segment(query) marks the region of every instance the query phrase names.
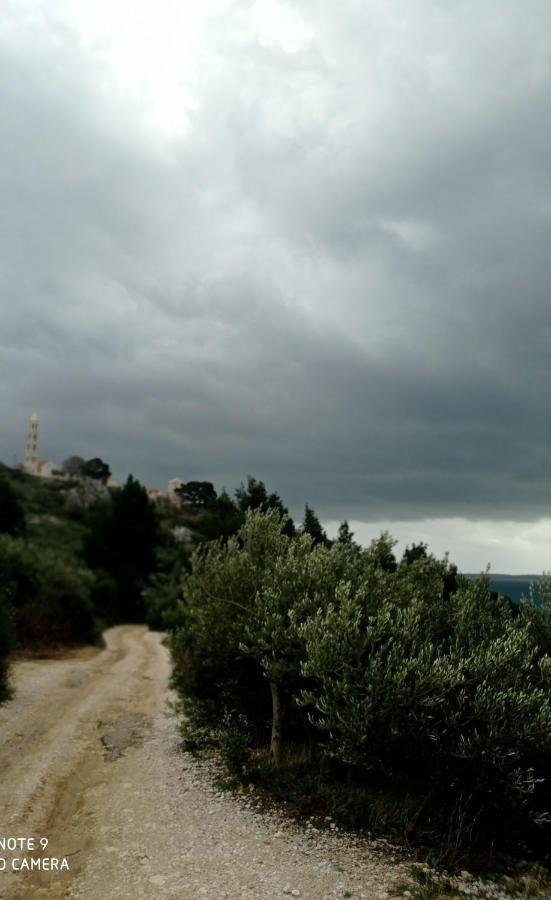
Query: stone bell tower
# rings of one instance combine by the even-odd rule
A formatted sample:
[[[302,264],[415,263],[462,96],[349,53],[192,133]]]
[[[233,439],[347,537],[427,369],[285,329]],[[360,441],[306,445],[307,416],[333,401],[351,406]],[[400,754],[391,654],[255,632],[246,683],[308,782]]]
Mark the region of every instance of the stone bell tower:
[[[31,417],[30,416],[23,466],[24,471],[33,474],[37,474],[38,470],[38,452],[39,430],[39,421],[35,412]]]

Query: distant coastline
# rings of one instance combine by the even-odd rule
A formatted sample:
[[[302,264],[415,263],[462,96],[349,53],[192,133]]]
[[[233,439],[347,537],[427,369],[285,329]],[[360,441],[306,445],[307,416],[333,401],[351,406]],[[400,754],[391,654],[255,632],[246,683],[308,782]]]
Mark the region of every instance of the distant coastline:
[[[499,573],[494,574],[490,573],[490,579],[491,589],[499,593],[507,596],[517,604],[523,596],[528,597],[530,590],[530,585],[536,583],[539,579],[541,575],[514,575]],[[479,577],[479,574],[466,573],[465,577],[473,580]]]

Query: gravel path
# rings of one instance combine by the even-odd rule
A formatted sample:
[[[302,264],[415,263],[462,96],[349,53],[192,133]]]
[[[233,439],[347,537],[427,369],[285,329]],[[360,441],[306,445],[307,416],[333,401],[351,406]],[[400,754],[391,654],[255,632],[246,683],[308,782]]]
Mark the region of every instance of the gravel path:
[[[254,794],[239,797],[216,790],[212,768],[178,751],[177,721],[167,705],[169,661],[159,635],[138,626],[123,626],[106,631],[107,648],[93,656],[52,661],[21,662],[16,665],[16,699],[0,710],[0,772],[0,837],[49,839],[45,851],[0,850],[8,869],[0,874],[0,897],[12,900],[35,898],[96,900],[218,898],[261,900],[290,896],[320,900],[345,897],[370,900],[394,895],[393,885],[407,880],[407,864],[380,852],[381,844],[362,844],[340,834],[297,825],[277,813],[254,810]],[[11,860],[34,857],[66,859],[69,871],[10,871]]]
[[[179,752],[175,718],[166,714],[158,716],[140,752],[129,753],[118,765],[121,779],[120,791],[114,793],[106,783],[95,789],[92,804],[102,811],[98,832],[102,858],[107,865],[111,893],[106,892],[106,868],[96,865],[97,853],[90,859],[81,877],[73,886],[70,897],[92,900],[100,896],[152,898],[245,898],[276,898],[288,895],[319,900],[338,897],[379,898],[390,896],[386,891],[394,875],[403,881],[406,872],[379,859],[374,852],[359,852],[353,843],[340,835],[299,828],[276,813],[256,812],[253,801],[216,790],[211,768]]]
[[[0,708],[0,899],[5,900],[116,900],[184,900],[191,897],[212,900],[270,900],[287,896],[323,900],[380,900],[402,896],[420,900],[430,895],[411,887],[410,866],[401,853],[382,841],[369,842],[307,823],[293,822],[281,812],[261,810],[253,790],[237,795],[218,790],[216,766],[179,752],[178,720],[171,707],[168,686],[170,664],[160,636],[141,626],[120,626],[105,632],[105,650],[86,649],[63,659],[22,661],[15,665],[16,699]],[[431,890],[430,899],[474,896],[497,900],[532,897],[550,898],[550,893],[536,882],[505,891],[494,882],[482,882],[463,872],[445,891]],[[48,844],[41,851],[40,838]]]

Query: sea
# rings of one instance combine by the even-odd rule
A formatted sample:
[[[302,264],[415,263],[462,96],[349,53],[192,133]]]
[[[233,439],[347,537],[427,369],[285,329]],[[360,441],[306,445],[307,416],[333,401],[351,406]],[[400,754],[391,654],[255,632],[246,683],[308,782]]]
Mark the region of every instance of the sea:
[[[510,598],[513,602],[518,603],[522,597],[529,597],[530,589],[530,585],[533,584],[537,587],[539,579],[539,575],[526,575],[490,574],[490,579],[491,589]],[[467,574],[466,577],[472,579],[478,578],[479,574]]]

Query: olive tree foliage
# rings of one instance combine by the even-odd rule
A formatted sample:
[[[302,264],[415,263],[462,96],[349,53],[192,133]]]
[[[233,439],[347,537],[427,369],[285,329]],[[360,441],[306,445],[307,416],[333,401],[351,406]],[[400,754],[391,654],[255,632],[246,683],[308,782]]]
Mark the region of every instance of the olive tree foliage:
[[[271,642],[273,657],[267,650],[267,634],[281,612],[269,591],[274,582],[273,572],[288,555],[293,540],[283,533],[288,518],[277,509],[247,510],[244,523],[237,534],[225,543],[215,542],[197,548],[191,560],[191,572],[182,577],[183,596],[176,614],[176,626],[172,636],[172,650],[176,665],[176,682],[184,694],[193,699],[195,712],[209,722],[234,712],[252,719],[260,730],[269,718],[268,684],[277,674],[275,662],[284,652],[285,648],[276,649],[282,639],[281,628],[275,628]],[[272,703],[278,703],[271,690]]]
[[[538,606],[529,597],[514,612],[504,598],[492,594],[487,575],[474,582],[461,577],[446,557],[439,561],[423,546],[414,547],[397,563],[392,536],[384,532],[364,550],[353,542],[316,543],[310,534],[287,535],[285,515],[276,508],[246,510],[244,525],[228,540],[199,545],[181,582],[181,595],[172,619],[171,639],[176,685],[187,700],[187,711],[193,722],[219,734],[224,755],[239,770],[247,745],[268,746],[276,766],[287,747],[303,743],[332,758],[339,771],[425,797],[428,810],[461,811],[463,840],[467,815],[492,835],[505,819],[508,831],[519,837],[534,828],[542,841],[551,806],[549,775],[551,768],[551,579],[546,576],[538,588]]]
[[[270,751],[275,764],[280,763],[283,733],[283,703],[292,704],[301,686],[301,662],[304,657],[304,646],[299,626],[312,615],[334,583],[347,552],[341,547],[332,551],[322,544],[316,544],[311,535],[303,534],[290,538],[280,532],[284,522],[276,516],[270,516],[270,521],[249,518],[242,532],[247,546],[247,538],[254,540],[258,533],[259,524],[273,528],[273,548],[280,547],[265,567],[260,585],[254,596],[252,614],[244,623],[241,649],[257,663],[270,684],[272,711]]]
[[[462,581],[451,596],[446,589],[447,564],[425,554],[412,561],[404,560],[395,570],[366,568],[364,582],[358,586],[342,581],[330,603],[299,627],[305,646],[303,674],[312,679],[312,686],[302,694],[313,722],[326,737],[326,750],[339,760],[379,775],[432,785],[432,790],[468,797],[482,809],[506,810],[516,819],[542,826],[549,818],[549,786],[545,779],[551,770],[551,661],[549,655],[549,623],[546,611],[526,602],[518,616],[513,616],[507,603],[492,597],[487,576],[475,582]]]
[[[287,532],[287,517],[277,508],[247,510],[245,521],[238,533],[224,544],[214,542],[196,549],[191,561],[191,572],[182,578],[182,597],[174,619],[172,650],[176,665],[176,684],[192,702],[195,716],[212,723],[232,711],[253,720],[259,732],[270,730],[271,755],[276,763],[280,760],[286,714],[296,708],[294,700],[304,685],[301,670],[306,651],[300,626],[319,609],[326,606],[343,579],[354,585],[364,581],[366,566],[383,573],[376,550],[363,551],[351,543],[316,544],[311,535],[303,534],[292,537]]]
[[[551,658],[551,572],[544,572],[536,584],[531,583],[528,597],[522,598],[520,608],[525,619],[530,620],[532,630],[535,635],[539,645],[546,654]]]

